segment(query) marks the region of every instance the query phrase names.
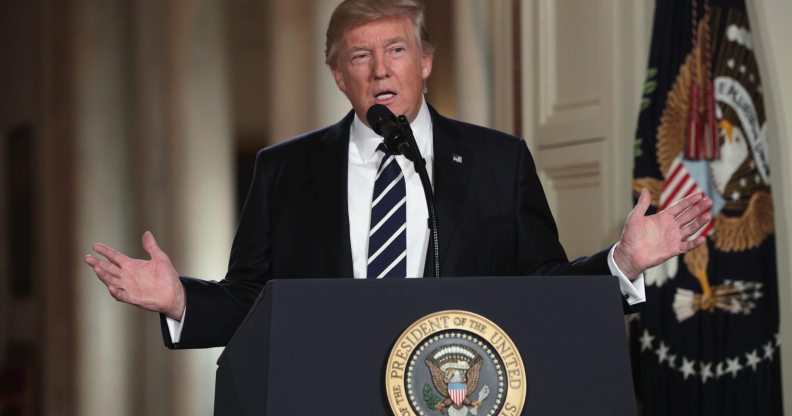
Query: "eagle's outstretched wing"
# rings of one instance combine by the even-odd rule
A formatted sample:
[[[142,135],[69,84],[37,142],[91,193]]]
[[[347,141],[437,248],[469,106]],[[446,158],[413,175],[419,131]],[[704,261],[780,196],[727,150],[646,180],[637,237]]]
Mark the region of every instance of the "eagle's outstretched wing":
[[[443,371],[434,363],[429,359],[424,360],[430,371],[433,383],[435,388],[443,397],[448,398],[448,387],[445,381],[445,375]]]
[[[467,386],[466,397],[470,396],[476,390],[479,383],[480,372],[483,362],[481,356],[476,356],[470,368],[467,372],[466,378],[467,380]]]

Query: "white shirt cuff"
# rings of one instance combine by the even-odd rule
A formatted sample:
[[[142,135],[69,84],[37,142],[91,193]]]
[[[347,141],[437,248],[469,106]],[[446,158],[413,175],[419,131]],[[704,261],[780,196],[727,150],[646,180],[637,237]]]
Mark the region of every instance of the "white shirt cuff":
[[[178,321],[168,317],[166,317],[166,321],[169,331],[172,343],[177,344],[180,340],[182,330],[186,315],[186,305],[180,321]]]
[[[620,289],[626,301],[629,305],[633,305],[646,301],[644,281],[644,272],[640,274],[633,280],[628,279],[615,262],[614,259],[614,251],[618,244],[618,242],[613,246],[609,252],[607,259],[608,264],[611,274],[618,277]]]

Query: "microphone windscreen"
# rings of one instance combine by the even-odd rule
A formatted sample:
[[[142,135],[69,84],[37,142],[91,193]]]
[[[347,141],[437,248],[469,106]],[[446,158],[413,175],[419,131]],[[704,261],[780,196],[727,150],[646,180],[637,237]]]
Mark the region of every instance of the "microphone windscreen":
[[[379,104],[373,104],[366,113],[366,118],[370,127],[378,134],[384,136],[383,125],[387,122],[396,123],[396,117],[386,106]]]

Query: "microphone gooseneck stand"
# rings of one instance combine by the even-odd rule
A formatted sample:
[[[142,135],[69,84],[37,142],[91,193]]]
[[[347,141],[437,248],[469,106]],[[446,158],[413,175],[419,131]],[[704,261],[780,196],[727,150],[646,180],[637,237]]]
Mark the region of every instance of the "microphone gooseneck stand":
[[[415,169],[418,174],[421,181],[427,206],[428,214],[428,225],[430,232],[431,249],[434,278],[440,278],[439,244],[438,221],[435,206],[435,200],[431,184],[426,168],[426,161],[421,155],[406,117],[403,115],[398,117],[399,124],[407,142],[409,142],[408,151],[405,156],[414,163]]]

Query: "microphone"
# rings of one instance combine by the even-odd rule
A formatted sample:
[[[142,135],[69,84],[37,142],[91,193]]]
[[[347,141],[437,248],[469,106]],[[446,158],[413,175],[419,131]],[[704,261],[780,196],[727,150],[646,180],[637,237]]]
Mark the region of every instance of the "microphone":
[[[409,138],[398,119],[386,106],[379,104],[373,104],[367,112],[366,118],[372,129],[379,135],[384,137],[384,143],[386,147],[391,154],[397,155],[404,154],[410,161],[415,161]]]

